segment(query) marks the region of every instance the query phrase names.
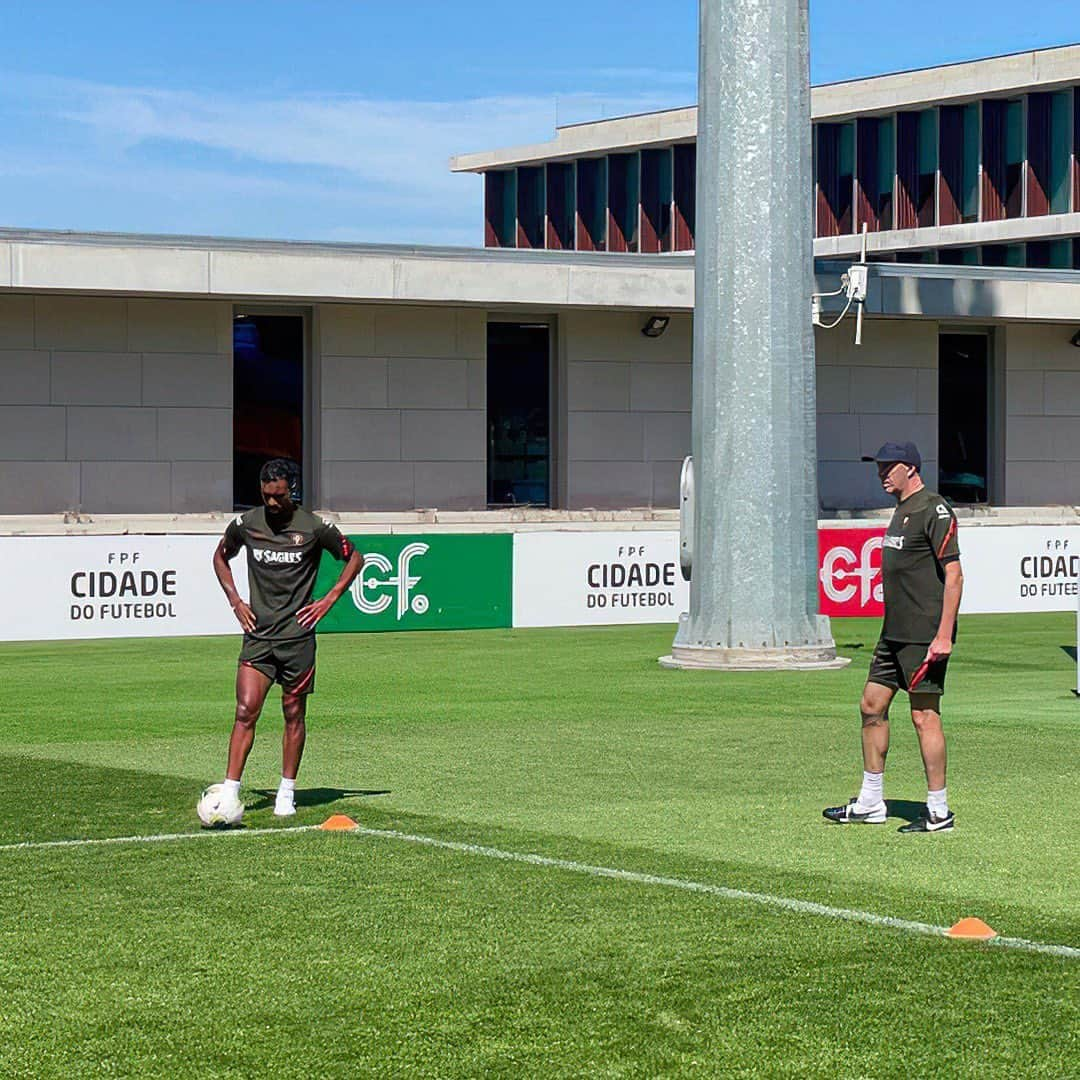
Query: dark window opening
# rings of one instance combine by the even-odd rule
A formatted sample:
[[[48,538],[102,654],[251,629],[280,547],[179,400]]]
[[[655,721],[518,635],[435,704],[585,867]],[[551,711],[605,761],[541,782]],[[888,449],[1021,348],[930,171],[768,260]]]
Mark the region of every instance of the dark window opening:
[[[574,166],[568,163],[549,163],[546,167],[546,188],[547,220],[546,247],[552,250],[572,250],[574,246]]]
[[[301,315],[237,315],[233,323],[233,500],[235,509],[245,509],[262,504],[258,476],[261,466],[272,457],[288,457],[303,466],[304,340],[304,321]]]
[[[485,173],[485,247],[507,247],[512,248],[516,246],[516,206],[517,198],[516,171],[510,170]]]
[[[855,166],[855,127],[853,123],[834,124],[825,123],[817,125],[817,236],[832,236],[848,234],[853,231],[853,186]]]
[[[636,252],[638,248],[639,176],[638,154],[610,154],[608,167],[609,175],[608,202],[609,207],[608,250],[614,252]]]
[[[956,503],[986,503],[989,498],[989,414],[990,394],[989,339],[986,335],[968,334],[942,334],[939,338],[939,471],[938,490],[944,496]]]
[[[641,251],[647,253],[672,251],[672,225],[672,149],[657,150],[642,150],[641,157]]]
[[[894,126],[892,118],[872,118],[858,121],[858,227],[865,223],[869,231],[882,231],[892,229],[895,159]]]
[[[675,144],[673,149],[674,233],[674,250],[679,251],[693,250],[695,246],[696,210],[696,143]]]
[[[549,327],[540,324],[489,323],[487,338],[487,418],[488,434],[487,499],[490,506],[523,505],[550,506],[550,378]]]
[[[525,249],[544,247],[544,218],[545,214],[544,169],[538,166],[531,166],[518,169],[518,216],[517,247]]]
[[[606,246],[607,188],[607,158],[583,158],[577,162],[577,249],[584,251],[604,251]]]

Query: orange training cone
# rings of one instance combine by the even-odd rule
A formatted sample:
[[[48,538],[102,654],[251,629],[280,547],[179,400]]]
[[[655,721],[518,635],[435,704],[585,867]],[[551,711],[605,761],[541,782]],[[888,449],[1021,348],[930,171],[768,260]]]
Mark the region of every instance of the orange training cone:
[[[973,917],[967,917],[959,921],[947,931],[947,936],[959,939],[988,940],[998,936],[996,931],[980,919]]]
[[[320,829],[329,831],[352,830],[358,827],[356,822],[348,816],[339,814],[335,814],[329,818],[319,826]]]

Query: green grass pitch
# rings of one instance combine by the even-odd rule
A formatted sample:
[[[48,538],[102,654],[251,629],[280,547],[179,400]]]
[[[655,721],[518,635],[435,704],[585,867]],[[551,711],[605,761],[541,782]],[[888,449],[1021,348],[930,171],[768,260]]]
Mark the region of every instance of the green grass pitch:
[[[1078,1075],[1077,959],[946,940],[680,890],[367,835],[302,831],[121,845],[11,848],[16,843],[199,831],[193,807],[201,787],[220,778],[231,723],[236,638],[0,645],[7,704],[0,715],[0,1077],[545,1077],[774,1076],[780,1077],[1063,1076]],[[902,698],[895,707],[886,792],[896,812],[886,828],[829,826],[820,809],[856,793],[859,777],[857,699],[878,627],[868,621],[835,621],[837,643],[855,662],[843,672],[723,675],[664,671],[655,660],[671,646],[671,627],[323,636],[296,819],[282,823],[271,815],[282,727],[276,691],[269,700],[245,779],[246,828],[288,829],[344,812],[365,826],[792,898],[944,926],[973,914],[1008,936],[1080,947],[1076,762],[1080,729],[1070,615],[964,617],[945,704],[954,834],[902,836],[895,830],[926,795],[917,745]]]

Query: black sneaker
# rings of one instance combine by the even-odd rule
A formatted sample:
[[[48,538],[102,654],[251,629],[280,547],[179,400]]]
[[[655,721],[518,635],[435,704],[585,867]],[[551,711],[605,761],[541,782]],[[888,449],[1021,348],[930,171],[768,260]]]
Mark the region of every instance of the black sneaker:
[[[877,807],[865,813],[856,812],[855,807],[858,798],[852,798],[847,805],[826,808],[823,812],[823,816],[830,821],[841,824],[850,823],[881,824],[887,823],[887,809],[884,801]]]
[[[944,817],[936,817],[927,810],[921,817],[900,827],[898,831],[902,833],[929,832],[934,832],[954,829],[955,816],[950,810]]]

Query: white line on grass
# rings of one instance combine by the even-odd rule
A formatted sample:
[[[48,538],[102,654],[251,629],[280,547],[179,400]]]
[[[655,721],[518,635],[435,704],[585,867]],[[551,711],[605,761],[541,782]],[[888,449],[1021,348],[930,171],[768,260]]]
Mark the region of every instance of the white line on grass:
[[[569,872],[645,885],[671,888],[795,912],[889,928],[932,937],[945,936],[950,928],[853,909],[835,907],[811,901],[622,869],[592,865],[575,861],[389,830],[374,829],[358,825],[344,832],[368,837],[393,840],[471,855],[561,870]],[[0,853],[43,849],[169,842],[224,837],[281,836],[320,830],[317,824],[270,828],[242,829],[101,838],[90,838],[47,841],[30,841],[0,845]],[[1032,941],[1019,938],[998,936],[984,943],[992,946],[1079,959],[1080,948]]]

